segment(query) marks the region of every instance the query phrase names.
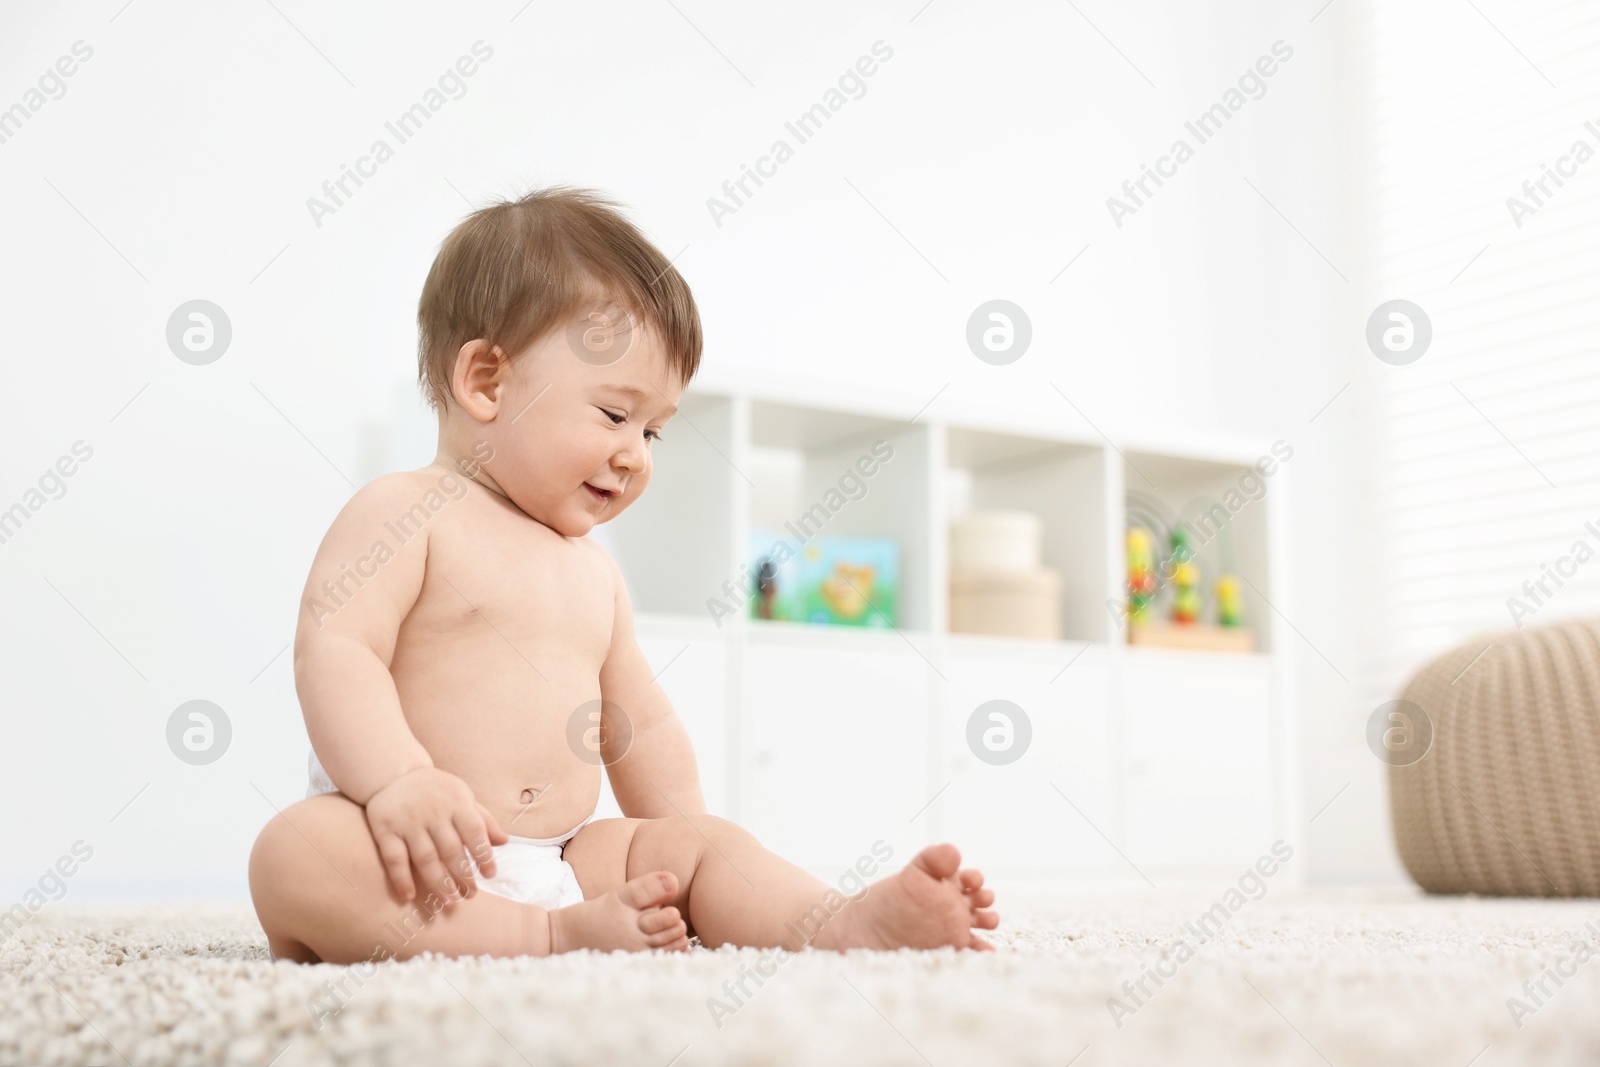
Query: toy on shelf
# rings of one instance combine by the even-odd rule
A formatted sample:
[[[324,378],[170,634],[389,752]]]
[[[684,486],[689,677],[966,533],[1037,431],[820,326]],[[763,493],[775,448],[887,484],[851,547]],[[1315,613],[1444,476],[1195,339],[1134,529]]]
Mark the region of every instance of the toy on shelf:
[[[1201,605],[1198,583],[1199,573],[1189,541],[1187,531],[1181,526],[1172,528],[1170,539],[1171,549],[1173,597],[1171,607],[1171,622],[1182,625],[1192,625],[1198,621]]]
[[[1236,628],[1243,625],[1241,592],[1238,578],[1230,574],[1224,574],[1217,579],[1215,589],[1217,607],[1218,623],[1221,627]]]
[[[756,561],[751,578],[754,593],[749,610],[753,618],[818,624],[890,628],[898,623],[898,586],[899,552],[896,542],[882,538],[814,536],[796,548],[771,531],[757,529],[750,532],[749,546]]]
[[[838,559],[831,574],[821,579],[817,586],[817,595],[830,614],[828,621],[858,622],[870,607],[876,573],[875,568],[869,565],[856,565]]]
[[[756,581],[757,598],[755,602],[755,617],[770,620],[774,618],[774,609],[777,593],[777,581],[778,567],[771,557],[763,557],[760,561],[757,572]]]
[[[1128,612],[1127,616],[1130,623],[1142,623],[1148,620],[1150,615],[1149,608],[1158,590],[1155,572],[1153,545],[1150,531],[1142,526],[1133,526],[1128,529],[1126,537]]]
[[[1225,652],[1255,652],[1255,636],[1243,620],[1241,580],[1233,570],[1229,530],[1215,548],[1206,541],[1197,546],[1193,524],[1170,516],[1158,500],[1129,493],[1126,545],[1127,641],[1131,645]],[[1216,559],[1208,555],[1206,564],[1200,559],[1200,547],[1220,552],[1223,573],[1212,581]],[[1210,615],[1201,587],[1214,589],[1216,622],[1203,621]],[[1157,544],[1170,546],[1156,559]]]

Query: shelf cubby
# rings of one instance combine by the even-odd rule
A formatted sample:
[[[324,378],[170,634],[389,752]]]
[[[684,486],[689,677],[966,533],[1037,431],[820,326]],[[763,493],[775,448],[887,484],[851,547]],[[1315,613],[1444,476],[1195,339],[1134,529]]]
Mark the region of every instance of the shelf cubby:
[[[1110,638],[1114,617],[1107,604],[1112,548],[1106,450],[1099,446],[952,426],[946,428],[943,507],[945,526],[970,511],[996,509],[1032,511],[1044,521],[1040,563],[1059,572],[1061,579],[1061,634],[1066,640],[1104,641]]]
[[[1255,465],[1262,457],[1246,461],[1175,455],[1153,451],[1127,450],[1122,460],[1127,522],[1139,522],[1156,532],[1155,554],[1158,564],[1171,556],[1170,543],[1163,538],[1175,524],[1187,528],[1200,574],[1203,605],[1201,622],[1214,622],[1214,581],[1222,573],[1240,576],[1244,621],[1255,635],[1257,651],[1271,651],[1273,583],[1268,549],[1272,515],[1266,498],[1274,492],[1274,477]],[[1164,618],[1171,591],[1164,581],[1153,608]],[[1276,472],[1277,458],[1266,452],[1266,468]]]
[[[742,530],[768,530],[783,537],[795,551],[814,536],[889,538],[899,546],[898,627],[925,630],[933,623],[931,513],[935,501],[930,480],[933,443],[928,426],[898,419],[757,399],[749,402],[748,505],[734,523]],[[752,566],[742,532],[738,544],[741,574]]]

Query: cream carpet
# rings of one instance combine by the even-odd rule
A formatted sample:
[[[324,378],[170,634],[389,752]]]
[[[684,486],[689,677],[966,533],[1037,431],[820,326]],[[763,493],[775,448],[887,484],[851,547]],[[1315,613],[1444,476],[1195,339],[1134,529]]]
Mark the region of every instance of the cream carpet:
[[[1272,891],[1231,916],[1221,934],[1203,944],[1187,927],[1221,899],[1218,889],[1090,894],[1009,889],[1002,881],[997,953],[806,953],[777,966],[754,950],[693,951],[676,957],[582,954],[510,961],[429,959],[381,965],[371,974],[269,961],[261,932],[247,905],[49,905],[0,950],[0,1065],[29,1064],[407,1064],[638,1064],[656,1067],[726,1064],[1018,1064],[1085,1067],[1118,1064],[1428,1065],[1600,1064],[1600,929],[1600,903],[1429,897],[1403,889]],[[1163,983],[1125,992],[1169,950]],[[1113,1021],[1112,996],[1133,1012]],[[1526,1007],[1514,1022],[1509,997]],[[1193,956],[1176,945],[1187,934]]]

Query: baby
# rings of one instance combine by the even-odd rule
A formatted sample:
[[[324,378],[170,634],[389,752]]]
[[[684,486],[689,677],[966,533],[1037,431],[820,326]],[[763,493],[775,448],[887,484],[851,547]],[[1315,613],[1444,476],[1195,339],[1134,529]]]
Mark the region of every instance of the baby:
[[[743,828],[706,812],[691,741],[635,641],[630,599],[616,564],[587,534],[638,500],[652,477],[652,449],[698,367],[702,343],[698,312],[684,278],[608,201],[587,191],[553,188],[474,212],[441,245],[419,302],[419,377],[439,418],[438,455],[425,469],[383,476],[354,494],[323,539],[311,567],[294,645],[295,680],[313,750],[309,796],[272,818],[255,843],[248,870],[255,907],[276,958],[343,963],[439,954],[543,955],[576,949],[685,951],[694,935],[706,946],[993,949],[976,931],[997,927],[993,892],[948,843],[926,847],[906,867],[849,898],[768,850]],[[595,820],[603,766],[625,818]]]

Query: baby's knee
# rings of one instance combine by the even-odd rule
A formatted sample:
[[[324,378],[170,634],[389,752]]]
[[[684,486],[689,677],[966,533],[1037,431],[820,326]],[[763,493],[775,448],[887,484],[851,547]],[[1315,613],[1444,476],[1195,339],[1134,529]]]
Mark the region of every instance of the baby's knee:
[[[674,816],[661,822],[669,825],[677,836],[703,844],[707,839],[720,845],[725,841],[750,839],[749,832],[730,820],[714,815],[701,813],[687,816]]]
[[[325,794],[300,801],[277,812],[261,830],[251,851],[248,873],[252,902],[275,957],[310,962],[319,958],[342,963],[342,941],[327,936],[329,929],[342,929],[382,907],[382,874],[365,820],[364,809],[339,794]]]
[[[283,957],[280,946],[289,940],[287,933],[290,905],[288,891],[295,883],[292,853],[286,835],[294,832],[281,815],[275,815],[260,832],[253,846],[248,863],[248,881],[252,900],[258,919],[267,935],[275,957]]]
[[[326,834],[331,825],[349,821],[352,813],[360,815],[364,821],[363,809],[341,794],[331,793],[305,798],[280,809],[267,823],[257,838],[256,849],[272,853],[286,844],[296,841],[304,844]]]
[[[359,830],[367,833],[363,809],[341,794],[327,794],[302,800],[283,809],[273,816],[259,833],[251,852],[248,873],[252,896],[260,907],[263,900],[282,900],[306,884],[311,867],[333,863],[329,856],[349,852],[349,843]]]
[[[258,899],[278,880],[285,862],[288,842],[285,835],[294,833],[281,813],[273,816],[262,829],[254,842],[248,864],[248,874],[252,895]]]

